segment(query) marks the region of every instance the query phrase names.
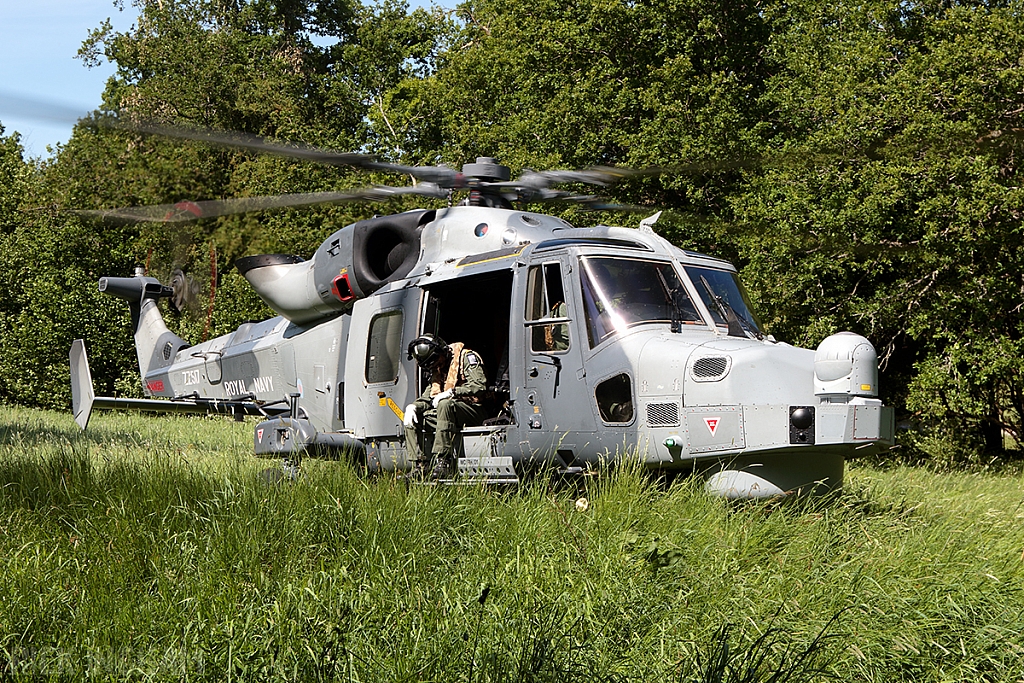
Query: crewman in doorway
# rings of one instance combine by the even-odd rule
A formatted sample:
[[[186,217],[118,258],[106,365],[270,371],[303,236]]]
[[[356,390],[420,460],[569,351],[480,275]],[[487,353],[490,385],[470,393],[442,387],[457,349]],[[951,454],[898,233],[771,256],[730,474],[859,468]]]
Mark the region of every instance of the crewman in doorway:
[[[454,446],[463,426],[479,426],[488,416],[482,403],[486,388],[486,377],[480,355],[459,343],[447,344],[435,335],[425,334],[413,340],[408,346],[408,357],[417,361],[418,365],[429,373],[430,381],[421,396],[405,409],[404,420],[406,447],[409,460],[414,463],[413,478],[425,478],[428,470],[432,481],[449,477],[455,471]],[[432,446],[429,458],[425,457],[420,439],[432,437]]]

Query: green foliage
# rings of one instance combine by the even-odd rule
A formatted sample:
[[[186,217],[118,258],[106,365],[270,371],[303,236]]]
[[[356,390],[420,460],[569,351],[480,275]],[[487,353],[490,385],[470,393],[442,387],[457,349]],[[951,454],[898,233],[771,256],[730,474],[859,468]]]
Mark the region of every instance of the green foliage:
[[[0,395],[25,403],[55,407],[68,405],[70,396],[66,355],[74,338],[86,338],[97,360],[95,365],[101,389],[109,391],[122,370],[131,370],[122,360],[132,356],[131,339],[108,334],[111,326],[122,325],[121,318],[97,290],[95,281],[111,267],[125,267],[124,242],[97,233],[77,220],[46,207],[45,168],[40,169],[22,161],[20,147],[13,136],[4,140],[0,168],[5,177],[0,183],[2,231],[0,235],[0,252],[5,256],[0,275]],[[23,210],[27,205],[35,208],[31,213]]]
[[[3,136],[4,128],[0,124],[0,230],[5,236],[13,229],[17,222],[17,210],[31,181],[32,167],[23,160],[23,148],[21,147],[18,134]]]
[[[87,64],[106,59],[118,68],[105,90],[103,111],[81,121],[57,157],[34,168],[22,160],[16,136],[0,139],[0,223],[7,266],[0,277],[0,397],[24,403],[57,407],[69,403],[66,351],[75,337],[86,339],[98,392],[139,392],[138,376],[128,328],[128,309],[98,294],[95,282],[104,275],[126,276],[137,263],[165,281],[179,267],[200,283],[202,301],[184,317],[167,316],[170,327],[197,342],[207,330],[205,293],[210,289],[210,249],[215,248],[221,296],[209,326],[213,334],[227,333],[243,320],[265,317],[271,313],[230,268],[235,258],[255,253],[295,253],[308,258],[327,234],[346,224],[373,215],[373,207],[361,206],[225,218],[178,229],[159,226],[116,227],[81,220],[70,211],[204,199],[340,189],[373,181],[340,168],[319,166],[132,132],[106,125],[113,111],[121,122],[139,120],[197,128],[247,132],[343,150],[358,149],[370,143],[365,111],[393,82],[412,74],[427,74],[442,16],[392,3],[369,9],[352,3],[267,2],[211,3],[198,0],[166,3],[138,2],[139,21],[129,32],[117,33],[107,24],[93,32],[80,52]]]
[[[1021,241],[1021,207],[1015,142],[989,144],[996,132],[1021,126],[1016,94],[1024,84],[1018,57],[1024,47],[1020,8],[874,3],[852,7],[790,4],[773,9],[773,43],[769,60],[776,70],[763,97],[774,118],[765,135],[766,152],[785,162],[761,171],[733,201],[737,216],[754,228],[738,242],[745,270],[777,336],[812,345],[837,328],[848,327],[870,336],[879,347],[894,400],[901,402],[931,427],[1001,452],[1003,429],[1019,442],[1021,431],[1021,341],[1024,335],[1019,309],[1024,283]]]
[[[742,103],[763,76],[757,55],[767,37],[755,6],[741,3],[726,8],[697,0],[657,3],[622,3],[581,0],[571,3],[529,0],[510,4],[484,0],[460,5],[461,31],[452,37],[433,77],[403,81],[389,95],[387,107],[393,144],[418,158],[466,161],[480,155],[497,156],[515,168],[621,163],[640,165],[692,158],[715,158],[733,151],[722,147],[739,138],[752,120],[751,107]],[[703,124],[714,119],[714,131]]]
[[[638,472],[624,471],[589,483],[586,491],[549,487],[542,480],[515,492],[462,487],[407,486],[388,477],[361,480],[346,463],[305,461],[305,477],[296,484],[268,485],[258,471],[270,463],[251,458],[251,425],[215,419],[97,415],[84,436],[67,415],[4,407],[0,431],[0,654],[9,678],[226,680],[633,681],[979,680],[1016,681],[1024,662],[1019,474],[937,474],[922,468],[852,469],[844,494],[831,501],[733,504],[706,496],[697,481],[660,489]]]

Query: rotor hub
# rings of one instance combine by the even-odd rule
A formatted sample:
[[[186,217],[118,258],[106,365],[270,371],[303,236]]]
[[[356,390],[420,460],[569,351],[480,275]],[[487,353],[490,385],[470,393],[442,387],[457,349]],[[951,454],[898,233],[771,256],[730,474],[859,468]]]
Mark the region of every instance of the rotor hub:
[[[499,164],[495,158],[487,157],[478,157],[475,163],[468,163],[463,166],[463,175],[487,182],[506,182],[510,180],[511,176],[509,167]]]

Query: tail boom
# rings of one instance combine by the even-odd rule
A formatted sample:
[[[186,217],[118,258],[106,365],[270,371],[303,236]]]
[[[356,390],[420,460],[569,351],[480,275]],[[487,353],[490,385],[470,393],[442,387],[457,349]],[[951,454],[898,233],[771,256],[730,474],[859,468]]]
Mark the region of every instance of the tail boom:
[[[93,410],[122,410],[157,413],[216,414],[232,415],[240,419],[245,415],[259,415],[267,418],[287,413],[290,408],[285,400],[274,403],[261,403],[250,400],[228,400],[191,397],[176,399],[142,399],[95,396],[84,340],[78,339],[73,342],[69,355],[72,391],[72,407],[75,421],[83,431],[87,428]]]

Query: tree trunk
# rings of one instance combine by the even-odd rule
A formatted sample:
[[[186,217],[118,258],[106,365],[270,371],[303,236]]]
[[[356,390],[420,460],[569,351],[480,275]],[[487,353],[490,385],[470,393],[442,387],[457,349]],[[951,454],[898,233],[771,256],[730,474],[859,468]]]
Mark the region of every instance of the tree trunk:
[[[1002,424],[1000,417],[998,397],[994,382],[989,382],[985,388],[987,403],[987,414],[980,426],[985,447],[986,454],[1000,456],[1004,455],[1004,448]]]

